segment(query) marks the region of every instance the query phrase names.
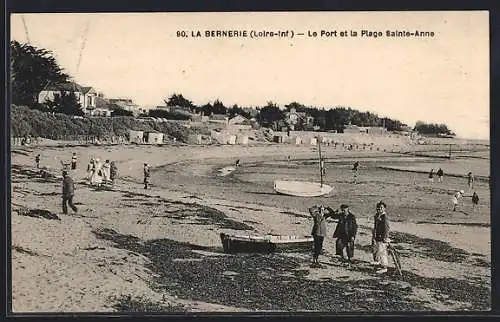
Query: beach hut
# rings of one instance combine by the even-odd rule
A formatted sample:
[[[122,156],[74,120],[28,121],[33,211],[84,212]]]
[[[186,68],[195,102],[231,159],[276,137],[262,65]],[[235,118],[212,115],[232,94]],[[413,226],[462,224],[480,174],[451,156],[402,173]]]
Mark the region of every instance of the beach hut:
[[[302,137],[298,136],[297,135],[294,139],[296,145],[298,145],[302,144]]]
[[[310,138],[310,145],[316,146],[317,144],[317,138]]]
[[[228,136],[227,144],[234,145],[236,144],[236,135],[232,135]]]
[[[162,133],[149,132],[147,136],[147,144],[162,144],[163,142],[164,134]]]
[[[244,135],[238,135],[236,139],[237,139],[237,144],[246,145],[247,145],[249,140],[248,136]]]
[[[143,143],[144,132],[142,131],[129,130],[129,142],[131,143],[135,143],[139,144]]]

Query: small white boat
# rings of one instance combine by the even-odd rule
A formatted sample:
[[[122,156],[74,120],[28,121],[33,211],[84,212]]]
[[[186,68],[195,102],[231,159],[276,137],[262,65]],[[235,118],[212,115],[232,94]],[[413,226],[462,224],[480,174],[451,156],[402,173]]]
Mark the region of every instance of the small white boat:
[[[227,166],[229,167],[225,167],[218,170],[218,176],[226,176],[230,174],[236,170],[236,167],[232,166]]]
[[[293,181],[277,180],[274,183],[274,190],[279,193],[287,195],[305,197],[313,197],[325,195],[333,191],[333,187],[326,184],[322,184],[313,182]]]
[[[323,177],[325,173],[324,162],[321,152],[321,138],[317,137],[318,148],[319,164],[320,183],[299,181],[294,181],[278,180],[274,181],[274,189],[277,193],[294,196],[305,197],[315,197],[325,195],[329,193],[333,190],[333,187],[323,183],[324,182]]]

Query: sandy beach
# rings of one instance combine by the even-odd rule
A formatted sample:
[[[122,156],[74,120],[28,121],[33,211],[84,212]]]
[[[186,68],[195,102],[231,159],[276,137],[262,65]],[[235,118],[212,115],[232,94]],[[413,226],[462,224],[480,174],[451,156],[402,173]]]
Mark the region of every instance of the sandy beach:
[[[18,147],[12,151],[12,312],[118,312],[138,310],[172,312],[326,311],[331,312],[362,311],[405,311],[464,310],[481,311],[490,309],[491,276],[489,182],[489,157],[449,159],[401,155],[379,151],[348,151],[325,147],[327,173],[324,180],[335,187],[330,196],[303,198],[278,195],[273,191],[273,180],[280,179],[318,181],[317,147],[281,145],[237,146],[124,146]],[[311,253],[291,253],[227,255],[223,253],[219,233],[309,235],[313,223],[306,209],[315,204],[326,204],[338,209],[340,203],[347,203],[357,218],[360,228],[356,242],[355,264],[349,269],[334,256],[333,221],[329,224],[324,253],[319,259],[326,268],[310,268]],[[403,278],[395,275],[391,265],[388,275],[375,275],[371,266],[371,231],[375,205],[380,200],[386,201],[391,222],[391,238],[403,259]],[[43,180],[36,171],[34,156],[41,153],[41,165],[60,175],[61,161],[69,161],[73,152],[78,156],[78,168],[70,173],[76,183],[75,203],[80,211],[63,216],[61,209],[61,179]],[[87,164],[91,157],[116,161],[120,174],[113,190],[95,190],[85,181]],[[465,174],[470,170],[477,174],[476,190],[481,197],[479,211],[473,213],[469,193],[461,199],[459,211],[451,212],[452,193],[466,188]],[[34,218],[16,212],[21,208],[46,210],[57,215],[59,219]],[[445,171],[444,183],[427,181],[427,171],[441,165]],[[152,189],[145,190],[142,186],[144,161],[152,165]],[[217,177],[217,169],[234,164],[238,158],[242,164],[231,176]],[[361,162],[358,184],[351,184],[353,159]]]

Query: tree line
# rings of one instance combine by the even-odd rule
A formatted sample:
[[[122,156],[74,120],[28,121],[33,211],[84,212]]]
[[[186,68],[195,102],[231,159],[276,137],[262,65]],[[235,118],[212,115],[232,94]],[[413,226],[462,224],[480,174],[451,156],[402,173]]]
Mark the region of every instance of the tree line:
[[[405,129],[407,125],[398,120],[380,116],[370,112],[362,112],[352,108],[343,106],[332,107],[327,109],[315,107],[308,107],[296,102],[292,102],[281,108],[275,103],[270,101],[265,106],[249,108],[241,107],[235,104],[227,108],[221,100],[217,99],[213,102],[198,106],[178,92],[163,100],[167,107],[182,107],[191,113],[201,115],[224,114],[231,118],[237,115],[241,115],[247,118],[254,117],[261,126],[272,128],[276,130],[288,129],[301,130],[315,130],[343,132],[347,124],[370,127],[376,127],[383,126],[390,131],[399,131]],[[32,109],[37,109],[47,112],[61,113],[69,115],[84,115],[80,104],[74,92],[62,92],[43,104],[38,103],[38,96],[45,89],[54,86],[65,84],[71,81],[71,76],[64,71],[58,64],[51,51],[15,41],[11,41],[10,45],[11,55],[10,59],[11,67],[12,103],[19,106],[26,106]],[[428,124],[419,120],[413,129],[420,133],[434,135],[442,134],[453,135],[452,131],[444,124]],[[151,109],[145,116],[182,120],[189,119],[189,115],[158,109]],[[132,112],[114,106],[111,116],[132,116]],[[286,115],[293,109],[298,112],[299,118],[294,122]]]

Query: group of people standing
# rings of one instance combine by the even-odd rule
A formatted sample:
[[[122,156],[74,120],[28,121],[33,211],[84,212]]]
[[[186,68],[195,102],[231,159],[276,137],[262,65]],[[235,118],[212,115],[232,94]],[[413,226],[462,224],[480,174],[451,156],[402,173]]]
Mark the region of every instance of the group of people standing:
[[[340,257],[342,261],[351,267],[354,255],[355,243],[358,227],[355,215],[349,209],[348,205],[342,204],[338,211],[326,206],[314,206],[308,209],[314,221],[311,233],[314,239],[313,256],[313,266],[320,267],[319,256],[322,252],[324,239],[327,235],[327,218],[331,218],[339,220],[332,236],[335,240],[336,255]],[[388,260],[389,228],[389,222],[386,211],[386,205],[382,200],[376,204],[376,213],[374,217],[374,224],[372,232],[372,244],[373,262],[371,263],[376,269],[377,273],[382,274],[387,272]]]
[[[109,184],[113,185],[118,173],[118,169],[114,161],[106,160],[103,164],[99,158],[91,158],[91,159],[87,167],[87,172],[88,176],[87,177],[91,185],[98,187]]]

